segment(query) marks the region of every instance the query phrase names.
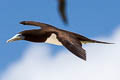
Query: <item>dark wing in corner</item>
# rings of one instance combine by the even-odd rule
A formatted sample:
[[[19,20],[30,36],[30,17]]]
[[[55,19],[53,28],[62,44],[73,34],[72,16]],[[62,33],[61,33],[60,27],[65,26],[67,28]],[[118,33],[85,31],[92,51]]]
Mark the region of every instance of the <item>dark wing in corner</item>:
[[[23,21],[19,23],[25,25],[37,26],[43,28],[53,27],[56,28],[54,26],[47,24],[39,22],[31,21]]]
[[[82,47],[82,43],[81,45],[80,41],[75,40],[74,38],[66,39],[63,37],[62,38],[58,36],[58,40],[70,51],[75,55],[78,56],[78,57],[84,59],[82,60],[86,60],[86,52]]]
[[[59,11],[63,21],[64,21],[65,24],[69,24],[68,23],[66,15],[66,0],[58,0],[58,3]]]

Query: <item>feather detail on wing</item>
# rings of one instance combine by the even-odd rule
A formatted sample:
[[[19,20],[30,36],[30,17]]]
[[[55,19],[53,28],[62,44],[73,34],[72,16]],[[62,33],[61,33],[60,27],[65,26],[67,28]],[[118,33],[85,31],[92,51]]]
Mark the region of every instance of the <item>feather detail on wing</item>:
[[[82,44],[78,41],[73,38],[68,39],[64,38],[58,37],[59,40],[63,45],[65,47],[75,55],[84,60],[86,60],[86,53],[84,49],[82,48]]]

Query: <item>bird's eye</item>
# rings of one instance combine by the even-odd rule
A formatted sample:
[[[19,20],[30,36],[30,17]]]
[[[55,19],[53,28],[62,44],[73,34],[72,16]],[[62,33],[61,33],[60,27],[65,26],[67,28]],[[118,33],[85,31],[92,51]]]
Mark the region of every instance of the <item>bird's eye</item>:
[[[21,38],[24,39],[24,36],[21,34],[17,34],[15,35]]]

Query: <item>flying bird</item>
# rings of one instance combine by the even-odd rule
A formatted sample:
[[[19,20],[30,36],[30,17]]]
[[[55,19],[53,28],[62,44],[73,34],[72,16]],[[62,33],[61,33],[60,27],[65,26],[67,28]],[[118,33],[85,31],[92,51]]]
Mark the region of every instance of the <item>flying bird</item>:
[[[61,16],[63,21],[64,21],[65,24],[69,24],[68,23],[66,15],[66,0],[58,0],[58,6],[59,12]]]
[[[37,42],[46,43],[58,45],[61,45],[65,47],[71,52],[75,55],[84,60],[86,60],[86,51],[82,48],[82,44],[91,43],[98,43],[109,44],[113,44],[111,43],[105,42],[93,40],[83,36],[76,33],[60,29],[48,24],[43,23],[39,22],[31,21],[23,21],[19,23],[25,25],[30,25],[40,27],[40,29],[25,30],[20,32],[11,38],[12,39],[7,40],[7,42],[10,42],[18,40],[25,40],[33,42]]]

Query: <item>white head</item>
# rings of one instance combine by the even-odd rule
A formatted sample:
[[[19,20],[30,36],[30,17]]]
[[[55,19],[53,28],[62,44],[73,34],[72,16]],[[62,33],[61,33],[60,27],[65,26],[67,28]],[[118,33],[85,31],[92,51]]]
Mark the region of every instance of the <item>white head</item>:
[[[17,34],[5,42],[9,43],[7,42],[12,42],[18,40],[24,40],[24,36],[20,34]]]

